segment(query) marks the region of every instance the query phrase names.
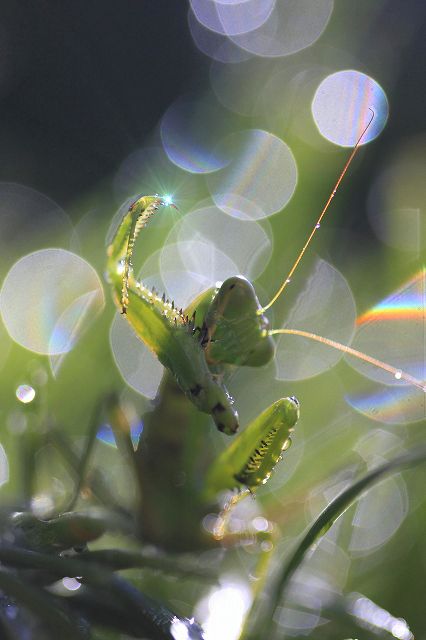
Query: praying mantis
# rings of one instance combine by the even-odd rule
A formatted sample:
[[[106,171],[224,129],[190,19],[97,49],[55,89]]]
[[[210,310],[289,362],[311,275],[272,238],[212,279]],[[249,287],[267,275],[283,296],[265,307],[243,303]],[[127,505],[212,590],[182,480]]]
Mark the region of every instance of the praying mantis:
[[[213,462],[206,460],[205,454],[193,456],[196,460],[190,462],[191,452],[200,446],[202,414],[210,415],[220,432],[233,436],[239,428],[238,414],[223,381],[224,375],[230,367],[260,367],[274,358],[274,334],[300,335],[325,344],[368,362],[411,384],[422,386],[420,382],[408,374],[356,350],[312,333],[295,329],[270,329],[266,313],[285,289],[317,230],[359,147],[363,137],[374,117],[374,112],[358,139],[319,217],[288,275],[269,303],[262,307],[251,282],[241,276],[233,276],[218,286],[204,291],[184,310],[135,279],[132,267],[133,248],[138,234],[159,210],[170,205],[177,208],[170,198],[157,195],[139,197],[130,206],[123,218],[108,249],[107,271],[116,305],[138,336],[166,368],[154,409],[144,416],[144,431],[134,457],[141,493],[140,523],[143,539],[173,550],[188,550],[207,543],[199,524],[219,492],[237,490],[243,495],[253,492],[268,480],[275,466],[291,443],[291,436],[299,416],[299,403],[295,397],[279,399],[253,420]],[[198,523],[194,528],[184,522]],[[116,416],[116,423],[123,421]]]

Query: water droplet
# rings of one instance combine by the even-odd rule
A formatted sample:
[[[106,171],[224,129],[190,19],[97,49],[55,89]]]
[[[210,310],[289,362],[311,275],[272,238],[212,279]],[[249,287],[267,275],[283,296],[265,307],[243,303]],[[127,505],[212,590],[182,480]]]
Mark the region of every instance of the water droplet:
[[[395,372],[395,378],[399,380],[402,376],[402,372],[399,370]]]
[[[281,451],[283,452],[287,450],[291,446],[292,442],[291,438],[289,436],[284,442]]]
[[[33,401],[35,397],[36,393],[33,387],[29,385],[24,384],[19,386],[16,390],[16,396],[19,401],[25,404],[27,404]]]
[[[321,223],[317,223],[315,226],[315,229],[319,229],[321,225],[319,224]]]
[[[286,284],[289,284],[291,281],[291,279],[289,278],[286,279]]]
[[[263,517],[259,516],[258,516],[254,518],[252,522],[253,528],[257,531],[263,532],[268,531],[269,527],[269,523],[267,519]]]
[[[261,542],[261,550],[264,552],[268,552],[272,551],[273,547],[273,543],[270,541],[265,541],[267,540]]]

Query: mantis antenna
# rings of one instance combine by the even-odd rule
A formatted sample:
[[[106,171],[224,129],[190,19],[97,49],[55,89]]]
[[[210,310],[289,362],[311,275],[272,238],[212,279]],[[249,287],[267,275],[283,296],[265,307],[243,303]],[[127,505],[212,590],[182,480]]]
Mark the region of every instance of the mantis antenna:
[[[321,222],[327,211],[348,169],[360,146],[362,139],[373,121],[375,114],[372,108],[368,107],[372,114],[367,124],[363,130],[341,172],[338,179],[325,204],[318,219],[315,224],[309,236],[294,263],[285,279],[269,303],[265,306],[257,311],[258,316],[262,314],[272,306],[279,297],[289,283],[293,274],[294,273],[316,232],[320,227]]]
[[[352,348],[313,333],[296,329],[278,329],[269,331],[267,335],[298,335],[322,343],[367,362],[390,373],[397,379],[401,379],[426,393],[426,383],[395,367]],[[257,311],[258,315],[262,314],[272,306],[279,297],[289,282],[317,230],[320,228],[320,224],[328,209],[332,200],[336,193],[349,167],[359,148],[363,137],[373,121],[375,114],[370,106],[371,116],[367,124],[363,130],[342,170],[334,187],[322,210],[320,215],[313,228],[309,236],[285,279],[276,293],[268,304]]]
[[[335,341],[313,333],[296,329],[277,329],[268,331],[268,335],[279,335],[287,334],[305,337],[332,347],[371,364],[393,375],[397,380],[401,379],[426,393],[426,384],[413,376],[395,367],[343,344],[339,343]]]

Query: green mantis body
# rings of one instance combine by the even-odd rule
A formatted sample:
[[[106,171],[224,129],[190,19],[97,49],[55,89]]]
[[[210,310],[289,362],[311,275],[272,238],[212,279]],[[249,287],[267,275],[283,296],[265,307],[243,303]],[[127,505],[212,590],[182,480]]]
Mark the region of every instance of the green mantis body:
[[[233,402],[223,383],[223,376],[231,366],[262,366],[274,357],[273,334],[299,335],[322,343],[368,362],[424,390],[424,384],[407,373],[349,347],[315,334],[295,329],[270,330],[264,313],[279,297],[297,267],[322,220],[374,116],[372,109],[372,115],[350,155],[314,227],[281,287],[265,307],[261,306],[251,283],[242,276],[230,277],[219,286],[201,293],[184,311],[134,279],[131,263],[133,247],[138,233],[158,209],[172,203],[157,195],[140,197],[129,207],[108,250],[108,271],[117,307],[126,317],[137,335],[157,356],[166,369],[154,409],[144,417],[144,431],[136,453],[136,467],[142,495],[141,518],[144,538],[170,548],[194,548],[204,536],[181,527],[184,522],[199,523],[218,493],[225,490],[254,490],[268,479],[275,465],[291,442],[290,435],[299,416],[299,404],[295,398],[280,399],[255,418],[223,453],[213,463],[205,453],[203,445],[202,414],[210,414],[220,431],[232,436],[239,428],[238,417]]]
[[[202,469],[194,469],[188,474],[188,463],[199,439],[203,437],[200,412],[211,415],[218,429],[229,435],[235,434],[239,426],[237,411],[221,379],[228,365],[262,366],[274,356],[274,343],[268,331],[268,324],[251,283],[241,276],[230,277],[220,287],[207,290],[198,296],[185,311],[179,310],[170,302],[134,279],[131,264],[132,249],[138,232],[165,202],[158,196],[143,196],[130,206],[108,250],[108,272],[113,288],[115,302],[138,336],[157,356],[166,369],[156,406],[144,419],[144,434],[137,451],[137,470],[142,493],[142,526],[145,538],[158,542],[161,537],[166,547],[175,546],[179,537],[174,531],[171,541],[164,533],[166,519],[185,521],[185,508],[191,515],[190,520],[199,519],[219,491],[246,488],[252,490],[267,480],[273,468],[290,442],[290,433],[298,418],[299,408],[295,398],[280,399],[255,419],[223,454],[205,471],[205,459],[201,464]],[[188,536],[186,531],[177,547],[188,546]],[[185,482],[180,484],[176,476],[185,472]],[[144,518],[145,508],[150,517]],[[169,517],[176,510],[176,518]]]
[[[116,302],[138,335],[157,356],[161,363],[172,373],[181,389],[200,411],[211,414],[219,430],[230,435],[238,429],[238,417],[229,394],[210,370],[209,365],[233,364],[257,366],[265,364],[273,357],[274,349],[272,340],[267,333],[268,321],[263,315],[257,315],[261,308],[253,287],[245,278],[238,276],[227,279],[218,290],[209,289],[196,299],[185,312],[176,310],[174,304],[134,280],[131,270],[131,254],[135,239],[139,231],[164,202],[158,196],[145,196],[140,198],[129,208],[108,251],[108,273],[113,284]]]
[[[163,203],[161,199],[155,196],[141,198],[132,205],[125,216],[109,249],[108,272],[114,287],[115,298],[120,309],[126,316],[136,333],[157,356],[160,362],[172,373],[181,389],[199,410],[212,415],[219,429],[227,433],[234,433],[238,427],[238,419],[228,395],[209,371],[202,345],[203,335],[195,335],[195,318],[184,315],[182,310],[178,310],[164,296],[160,298],[142,284],[135,281],[131,272],[131,253],[137,233]],[[124,271],[123,278],[120,270],[121,264]]]

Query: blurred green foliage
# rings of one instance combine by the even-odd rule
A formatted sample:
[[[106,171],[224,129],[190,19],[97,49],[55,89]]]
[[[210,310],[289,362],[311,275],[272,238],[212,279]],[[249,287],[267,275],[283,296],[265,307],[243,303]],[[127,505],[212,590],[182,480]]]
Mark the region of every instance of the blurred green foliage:
[[[339,2],[325,34],[312,48],[297,54],[300,65],[319,64],[328,73],[343,68],[356,68],[375,77],[385,89],[391,106],[388,126],[377,140],[361,149],[306,260],[272,313],[274,327],[279,325],[302,289],[316,254],[334,264],[348,281],[361,315],[418,273],[424,262],[424,238],[421,234],[417,250],[405,251],[380,241],[369,224],[367,210],[389,205],[386,198],[399,199],[398,206],[422,209],[424,193],[420,174],[406,197],[405,183],[411,157],[420,165],[423,140],[417,135],[418,111],[414,78],[407,93],[406,88],[417,56],[419,10],[413,2],[405,11],[386,1],[376,2]],[[286,383],[275,379],[271,368],[244,372],[229,381],[243,425],[280,396],[296,395],[302,406],[293,446],[269,484],[259,491],[256,502],[242,508],[241,520],[261,515],[277,523],[281,533],[271,569],[277,572],[298,537],[339,490],[376,465],[424,442],[424,421],[395,425],[375,422],[354,411],[344,399],[359,383],[360,375],[341,362],[334,369],[311,379]],[[34,492],[41,499],[48,495],[53,513],[66,505],[73,488],[72,474],[54,446],[47,448],[41,435],[53,428],[61,429],[79,452],[83,451],[97,403],[105,395],[115,391],[136,416],[150,409],[150,401],[128,388],[117,370],[109,344],[109,330],[115,312],[107,283],[103,283],[107,305],[63,361],[56,378],[52,375],[48,358],[27,351],[2,334],[0,346],[8,356],[1,360],[0,413],[2,428],[0,441],[9,465],[9,479],[1,488],[3,507],[18,510],[25,504],[29,460],[36,468]],[[306,589],[305,605],[312,603],[312,584],[324,595],[322,621],[332,621],[306,631],[305,637],[339,639],[352,635],[360,640],[371,638],[372,629],[364,630],[344,614],[342,598],[354,591],[363,594],[395,616],[406,619],[415,637],[420,638],[425,628],[423,593],[426,558],[423,537],[426,520],[424,494],[425,468],[417,467],[386,479],[347,511],[305,563],[298,585]],[[270,218],[274,249],[269,265],[257,282],[265,304],[290,268],[348,154],[320,137],[310,114],[311,87],[309,83],[287,120],[274,122],[274,133],[284,139],[295,155],[299,176],[295,194],[286,209]],[[84,257],[102,277],[105,260],[105,240],[111,220],[120,203],[108,180],[84,194],[69,197],[66,208],[74,227],[73,237],[53,237],[46,228],[34,247],[32,234],[26,235],[25,220],[16,220],[16,247],[9,235],[0,259],[1,281],[17,259],[37,248],[62,246]],[[213,588],[193,578],[178,580],[147,572],[131,572],[132,580],[146,592],[191,618],[197,604]],[[135,505],[135,480],[117,450],[99,440],[91,463],[101,469],[105,483],[117,503],[131,509]],[[253,566],[253,550],[242,547],[225,552],[197,552],[198,566],[219,569],[219,583],[246,583]],[[135,270],[162,245],[175,220],[163,213],[142,236],[136,252]],[[194,53],[194,86],[203,85],[198,98],[208,96],[207,63]],[[204,425],[206,449],[221,451],[224,438],[210,425]],[[36,389],[36,398],[29,406],[19,403],[14,393],[19,384],[30,384]],[[252,127],[267,128],[266,118],[237,116],[229,115],[238,129]],[[209,194],[201,178],[194,201],[183,199],[180,216]],[[303,609],[295,588],[291,593],[289,608]],[[277,637],[293,637],[297,631],[281,628]],[[21,180],[34,186],[30,165]],[[120,536],[111,537],[109,546],[127,545]],[[143,144],[159,144],[158,130]],[[403,171],[388,172],[406,157]],[[82,497],[79,507],[91,502],[90,496]],[[41,171],[34,165],[34,177]]]

